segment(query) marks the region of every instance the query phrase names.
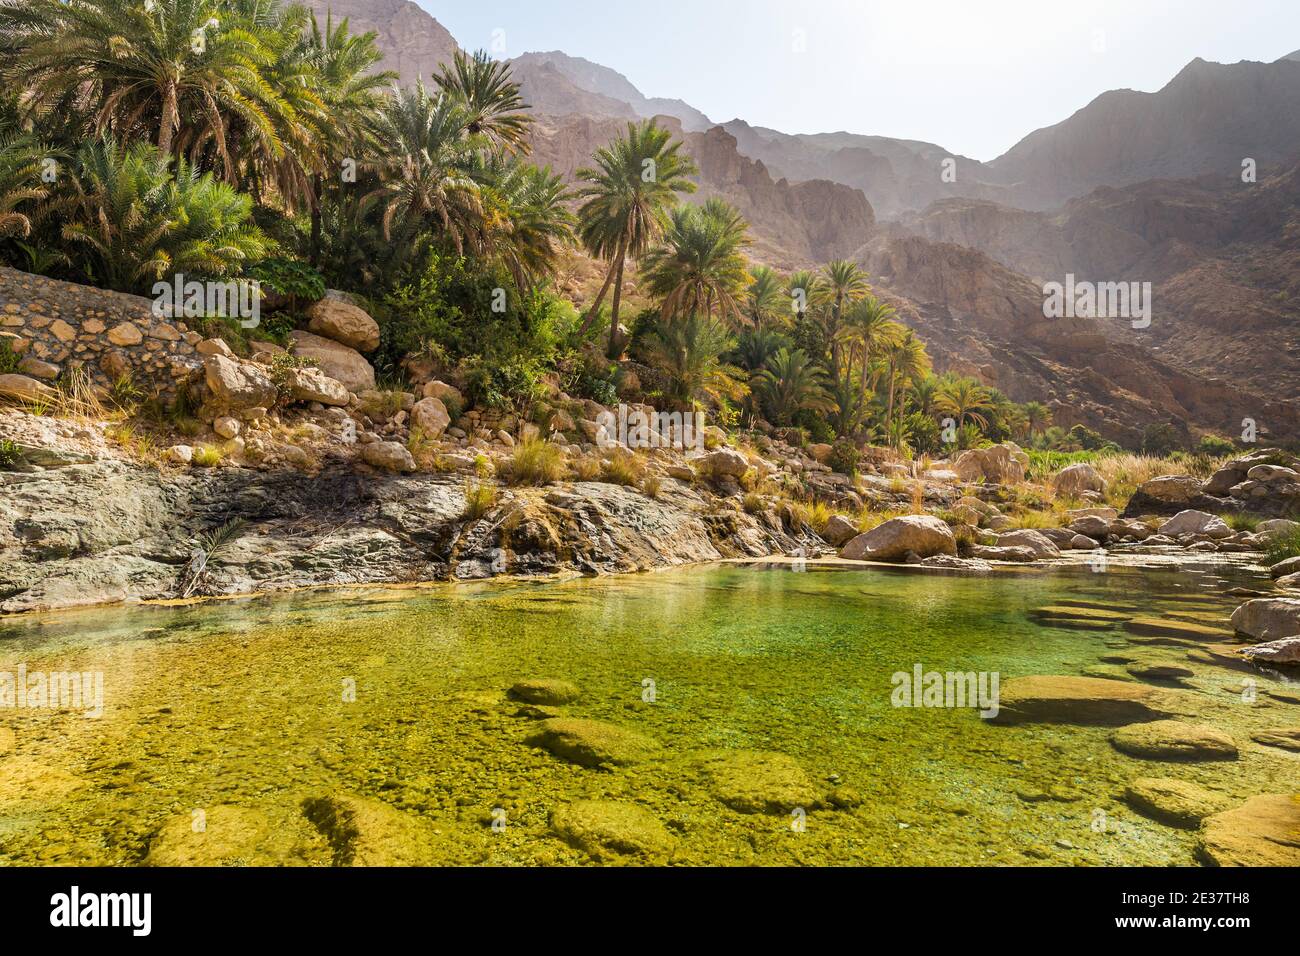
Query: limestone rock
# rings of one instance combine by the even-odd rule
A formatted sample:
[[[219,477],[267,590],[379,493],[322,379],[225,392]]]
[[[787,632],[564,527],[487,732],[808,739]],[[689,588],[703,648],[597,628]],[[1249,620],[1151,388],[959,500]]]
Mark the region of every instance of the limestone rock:
[[[433,397],[427,397],[422,399],[413,406],[410,413],[411,429],[419,429],[426,438],[434,439],[441,438],[452,421],[445,406],[439,398]]]
[[[1095,492],[1103,495],[1106,490],[1106,483],[1100,474],[1091,464],[1081,463],[1066,467],[1053,478],[1053,489],[1059,497],[1080,498],[1084,492]]]
[[[216,353],[205,357],[203,362],[205,381],[216,401],[223,409],[236,411],[257,406],[270,407],[278,400],[278,390],[271,378],[256,365],[226,358]]]
[[[1060,551],[1044,534],[1032,529],[1023,529],[999,534],[997,541],[999,547],[1021,547],[1031,549],[1038,558],[1052,558],[1060,555]]]
[[[366,463],[374,467],[390,471],[410,473],[416,471],[417,465],[409,450],[401,443],[378,441],[361,446],[361,456]]]
[[[361,352],[373,352],[380,344],[380,329],[375,320],[362,309],[342,299],[328,296],[311,306],[307,313],[309,331]]]
[[[800,808],[811,811],[820,801],[820,796],[802,767],[792,758],[784,754],[759,751],[722,751],[704,757],[703,768],[710,782],[710,790],[719,801],[739,812],[786,814]]]
[[[938,554],[956,555],[956,542],[952,531],[946,523],[936,517],[928,515],[910,515],[889,520],[876,528],[851,540],[843,549],[841,556],[847,560],[896,561],[902,559],[910,552],[923,559]]]
[[[294,355],[315,362],[322,372],[341,383],[351,392],[361,392],[375,387],[375,374],[373,368],[357,350],[341,343],[307,332],[296,330],[290,333],[292,341],[291,349]]]
[[[1257,795],[1239,807],[1212,815],[1205,820],[1198,852],[1205,861],[1216,866],[1277,867],[1300,867],[1300,794]]]
[[[1143,685],[1099,678],[1040,675],[1010,679],[1000,684],[1000,711],[990,721],[1005,724],[1032,723],[1054,723],[1113,726],[1157,720],[1173,715],[1178,709],[1175,699],[1167,691]]]
[[[1250,660],[1278,664],[1300,664],[1300,636],[1296,636],[1261,644],[1242,650],[1240,654]]]
[[[511,697],[529,703],[550,706],[566,704],[578,699],[581,691],[573,684],[564,680],[552,679],[533,679],[519,682],[512,686],[509,692]]]
[[[572,846],[587,853],[598,862],[630,856],[647,863],[662,863],[672,854],[676,840],[651,813],[634,804],[605,800],[582,800],[558,807],[552,814],[551,826],[556,835]]]
[[[553,718],[542,723],[538,733],[528,741],[531,745],[539,746],[562,758],[582,766],[595,767],[623,766],[643,762],[656,754],[660,744],[645,735],[603,721],[578,718]]]
[[[41,401],[51,401],[57,398],[57,392],[53,389],[39,381],[26,375],[9,373],[0,375],[0,397],[32,402]]]
[[[984,482],[1006,485],[1023,483],[1029,464],[1028,456],[1014,443],[1008,442],[983,449],[971,449],[962,453],[953,465],[953,470],[961,481],[972,482]]]
[[[1184,534],[1203,535],[1215,540],[1230,537],[1233,533],[1230,527],[1219,517],[1201,511],[1189,510],[1181,512],[1161,526],[1158,533],[1170,537],[1177,537]]]
[[[350,395],[346,387],[340,382],[330,377],[318,368],[313,367],[291,368],[286,376],[286,383],[293,401],[298,402],[314,402],[333,407],[347,407],[350,402]]]
[[[704,465],[710,475],[720,478],[724,477],[739,478],[746,474],[750,466],[747,458],[739,452],[728,448],[715,450],[703,459]]]
[[[859,529],[855,523],[841,515],[833,515],[828,522],[822,536],[829,544],[835,547],[840,547],[860,534]]]
[[[303,813],[328,842],[333,852],[333,865],[351,867],[395,867],[426,866],[434,861],[434,836],[418,819],[380,801],[346,794],[311,797],[302,802]]]
[[[1114,747],[1127,755],[1149,760],[1194,761],[1234,760],[1238,758],[1238,748],[1230,736],[1212,727],[1190,724],[1179,721],[1165,720],[1125,727],[1112,734],[1111,742]]]
[[[221,805],[206,809],[201,817],[196,817],[190,812],[183,812],[169,819],[153,837],[145,865],[163,867],[191,867],[246,866],[287,861],[288,849],[284,840],[263,813],[253,809],[230,805]]]
[[[1223,809],[1227,802],[1225,798],[1213,793],[1198,785],[1187,781],[1165,778],[1139,778],[1127,787],[1124,796],[1125,801],[1135,810],[1145,816],[1178,828],[1197,829],[1204,818]]]
[[[138,345],[143,341],[143,334],[137,326],[130,322],[123,322],[108,331],[107,336],[109,342],[116,346],[127,347]]]
[[[1266,598],[1249,601],[1237,609],[1232,616],[1231,623],[1237,633],[1253,640],[1264,642],[1272,642],[1300,635],[1300,600],[1289,598]]]

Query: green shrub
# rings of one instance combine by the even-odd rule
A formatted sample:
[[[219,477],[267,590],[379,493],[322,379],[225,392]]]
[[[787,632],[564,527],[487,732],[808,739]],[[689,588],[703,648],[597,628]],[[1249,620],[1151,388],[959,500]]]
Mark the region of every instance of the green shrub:
[[[1300,529],[1294,529],[1280,534],[1270,535],[1265,546],[1266,563],[1275,564],[1300,555]]]
[[[292,312],[298,312],[325,297],[326,287],[323,275],[308,264],[297,260],[275,257],[262,260],[249,270],[249,276],[257,280],[264,291],[285,300],[285,308]]]
[[[13,350],[11,342],[7,336],[0,339],[0,374],[10,374],[16,372],[20,361],[19,357]]]
[[[1235,454],[1236,446],[1231,440],[1215,435],[1207,434],[1202,437],[1197,449],[1202,454],[1220,458]]]
[[[846,438],[841,438],[834,443],[828,463],[835,472],[854,477],[857,473],[861,458],[861,453],[855,442]]]
[[[23,458],[20,447],[13,441],[6,439],[0,439],[0,470],[12,470],[21,462]]]
[[[601,480],[606,483],[629,487],[637,485],[645,475],[645,466],[642,460],[632,455],[618,455],[602,463]]]
[[[463,518],[468,521],[475,521],[481,518],[493,509],[497,505],[498,495],[496,487],[489,483],[472,482],[467,480],[465,486],[466,503]]]

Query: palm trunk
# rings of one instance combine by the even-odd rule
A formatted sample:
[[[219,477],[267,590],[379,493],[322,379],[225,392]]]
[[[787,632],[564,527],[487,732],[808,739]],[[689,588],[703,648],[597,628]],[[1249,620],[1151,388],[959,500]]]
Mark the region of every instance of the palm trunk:
[[[311,250],[310,263],[314,269],[319,263],[322,222],[321,205],[323,184],[320,172],[313,175],[313,204],[311,218]]]
[[[585,333],[598,313],[603,302],[614,279],[617,269],[617,262],[622,258],[620,253],[611,263],[604,283],[591,307],[584,316],[580,328],[580,334]]]
[[[620,357],[621,346],[618,340],[619,336],[619,317],[625,260],[624,256],[620,255],[617,262],[617,271],[613,295],[610,334],[608,356],[611,360],[616,360]]]
[[[177,92],[175,83],[169,81],[164,88],[161,121],[157,145],[160,152],[165,156],[170,157],[175,129],[178,119]]]

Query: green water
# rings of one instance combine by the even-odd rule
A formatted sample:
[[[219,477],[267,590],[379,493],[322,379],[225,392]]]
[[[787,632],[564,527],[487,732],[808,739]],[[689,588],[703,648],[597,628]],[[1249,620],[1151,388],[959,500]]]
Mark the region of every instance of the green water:
[[[640,805],[674,835],[676,864],[754,864],[1191,864],[1195,837],[1132,813],[1118,798],[1127,782],[1144,775],[1186,778],[1235,799],[1295,786],[1297,756],[1249,744],[1254,730],[1295,725],[1300,706],[1267,695],[1283,678],[1192,660],[1186,648],[1131,643],[1124,631],[1086,631],[1036,624],[1029,611],[1068,600],[1118,606],[1143,614],[1192,613],[1223,622],[1238,602],[1221,594],[1228,586],[1260,580],[1248,570],[1221,567],[1013,572],[986,578],[896,572],[736,565],[610,579],[289,596],[178,608],[130,607],[0,621],[0,671],[103,671],[105,712],[98,720],[65,711],[0,710],[0,804],[0,863],[137,865],[164,823],[219,804],[256,808],[294,841],[290,856],[248,854],[242,862],[327,864],[329,851],[300,819],[304,796],[349,793],[381,801],[435,828],[447,847],[428,863],[583,864],[591,858],[552,835],[551,811],[574,799],[609,799]],[[891,675],[914,669],[1032,674],[1079,674],[1109,654],[1190,667],[1205,721],[1233,733],[1243,750],[1232,764],[1151,764],[1114,752],[1104,729],[1067,726],[994,726],[965,709],[897,709],[891,705]],[[608,771],[576,766],[527,743],[538,722],[505,693],[516,680],[563,677],[583,691],[563,712],[635,729],[664,745],[656,759]],[[700,769],[700,753],[732,749],[775,752],[795,759],[820,791],[849,787],[862,798],[857,806],[811,808],[802,833],[785,814],[742,814],[720,803]],[[1261,687],[1254,704],[1241,700],[1242,680],[1250,677]],[[654,702],[643,700],[646,680],[654,681]],[[490,827],[494,809],[506,826]]]

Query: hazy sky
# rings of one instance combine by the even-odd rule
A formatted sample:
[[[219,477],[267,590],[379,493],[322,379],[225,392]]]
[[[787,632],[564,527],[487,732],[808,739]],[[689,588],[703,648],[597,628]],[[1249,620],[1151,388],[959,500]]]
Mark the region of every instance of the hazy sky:
[[[585,0],[415,0],[451,31],[464,48],[493,50],[494,37],[504,40],[504,56],[557,49],[615,68],[647,95],[682,98],[721,123],[736,117],[788,132],[847,131],[926,140],[983,161],[998,156],[1031,130],[1060,121],[1108,89],[1158,90],[1194,57],[1223,62],[1275,60],[1300,48],[1300,0],[1100,0],[1093,2],[1050,0]]]

